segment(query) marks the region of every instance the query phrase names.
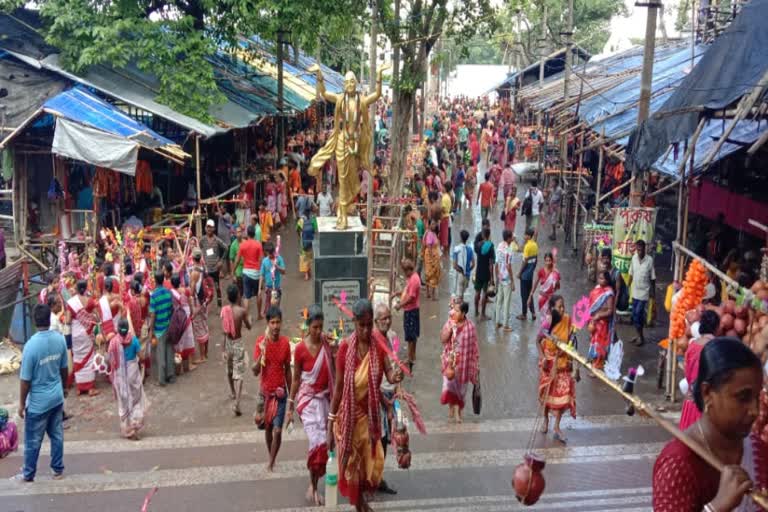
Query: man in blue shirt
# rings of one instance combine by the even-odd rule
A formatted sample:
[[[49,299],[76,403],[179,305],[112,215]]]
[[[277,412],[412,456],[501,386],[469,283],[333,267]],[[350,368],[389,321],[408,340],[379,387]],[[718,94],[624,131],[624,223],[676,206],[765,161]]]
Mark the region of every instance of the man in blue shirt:
[[[149,306],[150,318],[149,333],[156,338],[158,344],[154,347],[155,355],[156,375],[160,386],[175,382],[175,355],[173,345],[168,342],[168,330],[173,310],[172,296],[170,291],[163,286],[165,277],[162,271],[157,271],[155,277],[156,289],[151,293]]]
[[[281,285],[282,275],[286,273],[285,264],[282,256],[276,255],[276,250],[273,242],[266,242],[263,246],[264,250],[267,255],[262,261],[260,272],[261,278],[261,291],[264,295],[263,306],[263,315],[273,305],[279,308],[281,299]]]
[[[63,478],[63,419],[64,387],[68,374],[67,349],[65,339],[60,333],[50,330],[51,309],[47,304],[37,304],[33,313],[35,325],[38,331],[26,343],[23,350],[20,377],[20,398],[18,414],[25,422],[25,439],[24,464],[21,473],[12,478],[15,480],[29,482],[34,481],[39,453],[45,433],[47,433],[51,444],[51,467],[54,479]]]
[[[470,235],[467,230],[460,231],[461,243],[457,245],[453,248],[452,257],[453,267],[456,271],[456,277],[453,294],[462,302],[472,271],[475,267],[475,255],[471,246],[467,243]]]

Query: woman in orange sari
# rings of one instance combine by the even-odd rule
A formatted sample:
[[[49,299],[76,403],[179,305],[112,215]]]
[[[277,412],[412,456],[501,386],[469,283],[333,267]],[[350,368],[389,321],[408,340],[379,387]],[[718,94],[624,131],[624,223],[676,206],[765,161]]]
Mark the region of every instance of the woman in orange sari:
[[[564,299],[558,295],[553,295],[549,301],[549,314],[543,323],[538,342],[540,375],[538,388],[539,400],[544,408],[544,419],[541,431],[544,435],[548,432],[549,412],[554,411],[555,417],[554,432],[553,436],[555,440],[565,444],[567,440],[560,428],[561,419],[564,411],[570,411],[571,416],[575,418],[576,405],[575,400],[575,380],[572,374],[573,366],[571,359],[558,349],[553,339],[562,342],[569,342],[574,329],[569,316],[565,312]]]
[[[590,308],[590,320],[588,328],[591,336],[588,358],[595,369],[603,369],[613,337],[614,329],[614,285],[610,273],[602,270],[598,275],[597,284],[589,294]]]
[[[422,241],[422,246],[427,298],[437,299],[438,288],[441,276],[441,255],[439,239],[437,235],[438,231],[438,224],[433,220],[429,223],[429,227],[426,231]]]
[[[357,511],[372,511],[366,500],[366,493],[376,491],[381,481],[384,464],[384,454],[382,444],[381,393],[380,389],[383,375],[392,384],[402,381],[402,373],[393,367],[387,353],[386,342],[382,335],[373,329],[373,306],[367,299],[360,299],[353,306],[355,331],[340,344],[336,358],[336,377],[328,421],[328,446],[331,452],[338,441],[339,478],[338,483],[341,494],[347,497]]]

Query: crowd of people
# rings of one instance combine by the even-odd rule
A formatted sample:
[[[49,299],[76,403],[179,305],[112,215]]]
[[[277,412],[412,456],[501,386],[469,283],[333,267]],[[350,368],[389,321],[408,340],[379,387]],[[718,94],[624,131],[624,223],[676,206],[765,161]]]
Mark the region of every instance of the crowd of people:
[[[64,395],[71,389],[84,398],[98,394],[97,373],[109,374],[123,436],[138,441],[146,421],[145,380],[152,374],[158,386],[173,385],[178,376],[208,362],[211,318],[220,318],[227,378],[234,416],[242,416],[243,385],[248,373],[247,333],[264,321],[264,332],[256,338],[250,371],[260,381],[254,423],[265,432],[269,471],[274,471],[284,432],[299,417],[307,437],[308,503],[323,505],[319,484],[332,452],[339,462],[339,489],[358,510],[369,510],[373,492],[397,493],[382,477],[387,447],[393,443],[395,408],[404,374],[413,374],[421,328],[421,295],[437,301],[446,267],[454,270],[448,318],[440,330],[441,404],[448,406],[449,421],[462,423],[470,385],[479,388],[481,347],[476,328],[480,321],[505,332],[513,331],[513,294],[519,293],[519,322],[537,322],[538,396],[544,418],[540,433],[548,435],[553,415],[552,438],[563,445],[569,442],[560,425],[564,413],[575,417],[578,370],[557,343],[574,343],[576,327],[561,289],[561,278],[556,249],[539,256],[540,233],[555,239],[561,188],[542,189],[532,180],[521,196],[512,166],[517,156],[515,119],[509,112],[493,112],[486,101],[462,98],[443,103],[425,128],[426,151],[408,188],[416,206],[404,208],[406,225],[417,232],[416,251],[401,262],[403,288],[392,293],[395,310],[402,311],[405,357],[389,306],[364,297],[351,305],[355,331],[343,340],[333,339],[319,305],[307,307],[300,339],[293,350],[283,327],[282,280],[288,269],[279,249],[290,218],[296,222],[300,275],[310,280],[312,244],[317,232],[317,216],[333,216],[332,180],[311,181],[294,160],[286,159],[265,186],[266,200],[256,203],[253,185],[245,181],[232,213],[219,208],[218,221],[207,220],[203,237],[183,248],[172,234],[155,247],[146,246],[137,256],[95,262],[89,274],[75,258],[60,275],[51,275],[33,315],[38,332],[25,343],[18,415],[25,420],[25,465],[16,480],[33,482],[43,435],[50,436],[53,478],[63,477]],[[762,358],[732,340],[714,337],[719,319],[704,314],[685,374],[696,386],[684,406],[681,427],[729,465],[720,477],[677,440],[669,444],[657,461],[654,476],[654,510],[736,510],[747,489],[768,479],[764,443],[750,433],[762,384]],[[655,263],[639,240],[627,279],[613,266],[610,249],[602,250],[596,286],[589,292],[588,357],[595,369],[603,369],[617,340],[616,312],[629,299],[638,346],[646,342],[644,328],[656,287]],[[11,452],[19,441],[14,425],[0,409],[0,451]],[[478,207],[482,225],[477,235],[453,227],[454,219]],[[387,150],[387,107],[379,109],[377,146]],[[492,214],[502,223],[501,240],[492,240]],[[377,172],[360,178],[381,180]]]

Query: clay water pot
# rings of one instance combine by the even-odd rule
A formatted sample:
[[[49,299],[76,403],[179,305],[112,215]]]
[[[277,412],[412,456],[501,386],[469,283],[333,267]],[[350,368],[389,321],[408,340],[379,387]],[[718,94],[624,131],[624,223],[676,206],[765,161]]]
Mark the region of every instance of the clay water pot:
[[[455,369],[451,366],[447,366],[444,371],[443,374],[448,380],[453,380],[455,377]]]
[[[514,470],[511,484],[515,492],[518,501],[525,505],[532,505],[537,502],[544,490],[545,486],[545,481],[542,472],[545,465],[545,460],[533,453],[529,453],[524,456],[524,463],[519,464]]]

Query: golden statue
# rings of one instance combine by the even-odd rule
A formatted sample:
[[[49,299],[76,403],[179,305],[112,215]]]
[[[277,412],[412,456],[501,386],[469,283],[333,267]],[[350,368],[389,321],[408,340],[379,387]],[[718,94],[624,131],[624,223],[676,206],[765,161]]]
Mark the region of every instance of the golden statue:
[[[377,74],[376,91],[366,96],[357,91],[357,79],[352,71],[347,72],[344,79],[344,91],[340,94],[326,92],[322,71],[316,63],[307,70],[317,74],[317,92],[324,99],[335,104],[333,131],[327,142],[312,158],[308,171],[310,175],[317,176],[325,163],[335,154],[337,163],[339,191],[336,228],[342,230],[348,228],[347,216],[354,207],[353,201],[360,191],[360,182],[357,171],[361,168],[371,170],[373,129],[370,121],[369,107],[380,98],[382,90],[382,73],[390,66],[386,65],[380,67]]]

